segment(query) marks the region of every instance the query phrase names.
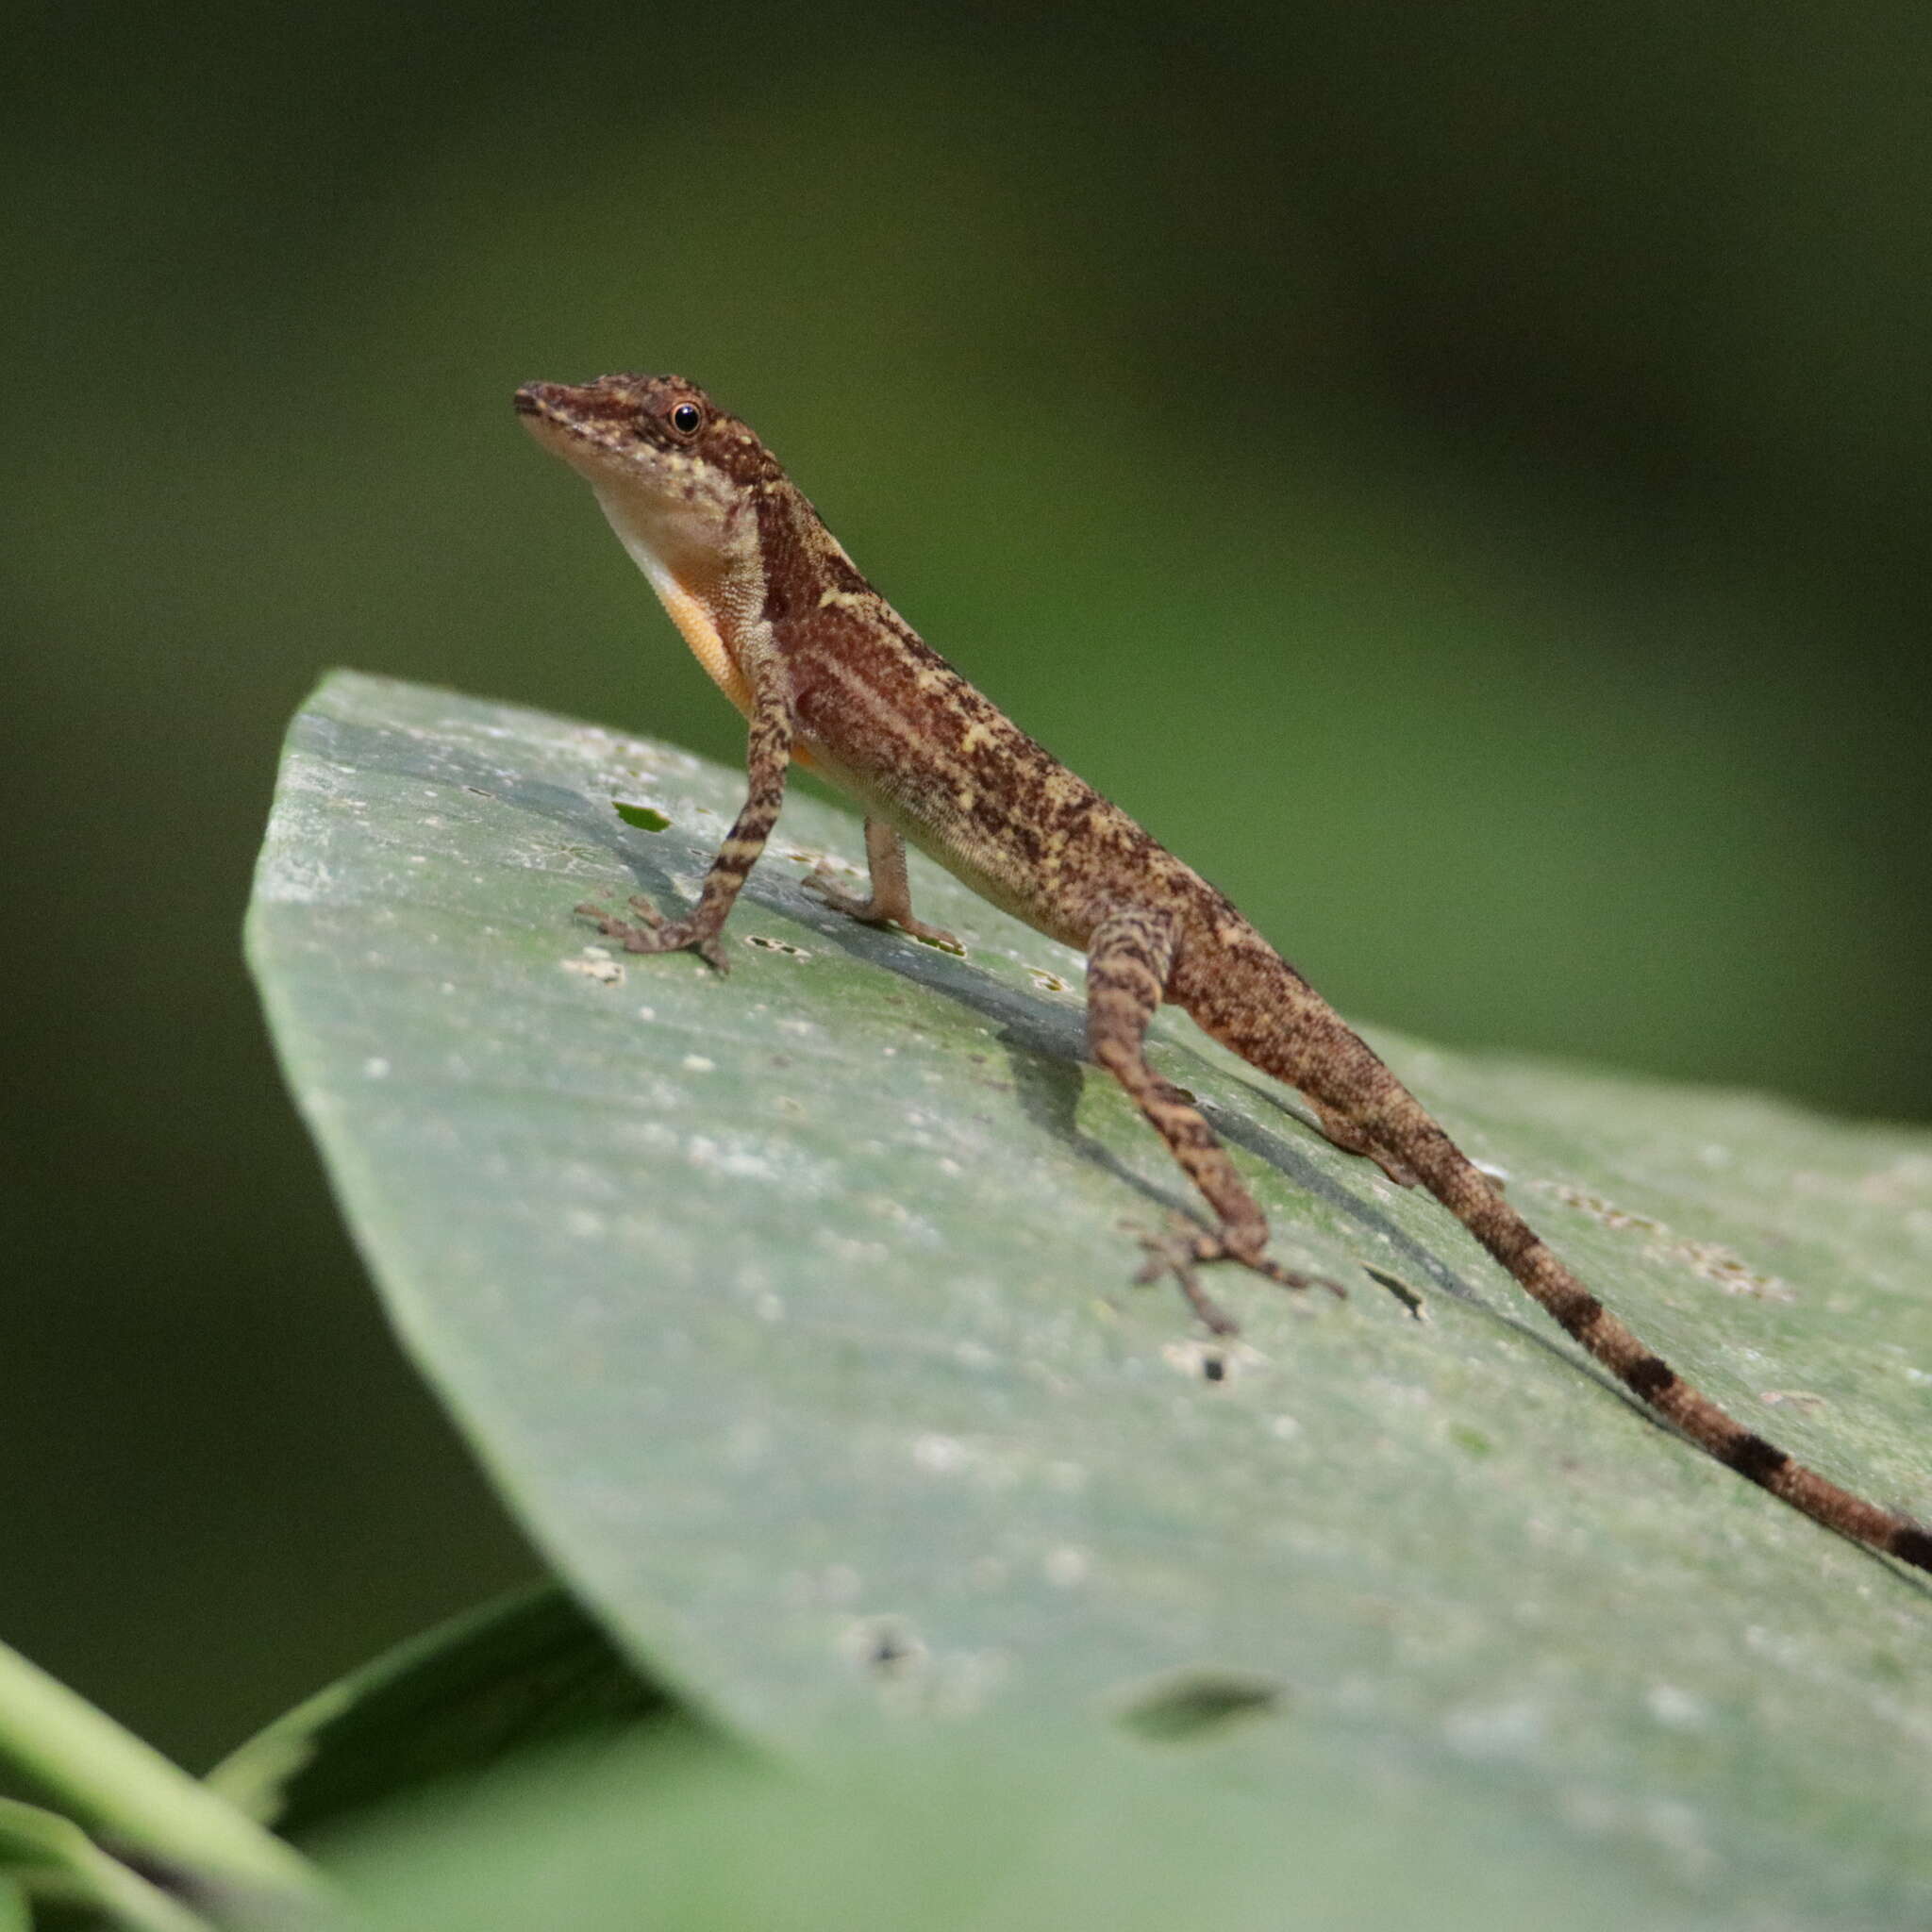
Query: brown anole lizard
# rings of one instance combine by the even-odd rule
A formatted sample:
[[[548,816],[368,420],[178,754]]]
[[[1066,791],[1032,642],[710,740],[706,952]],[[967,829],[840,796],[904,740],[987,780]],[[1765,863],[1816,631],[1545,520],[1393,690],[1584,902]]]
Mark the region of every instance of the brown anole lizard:
[[[694,949],[723,972],[722,929],[779,815],[790,763],[808,764],[863,805],[871,892],[860,900],[818,878],[820,895],[854,919],[942,939],[913,918],[904,856],[908,838],[992,904],[1088,956],[1088,1045],[1149,1120],[1211,1210],[1213,1225],[1147,1239],[1142,1280],[1171,1272],[1208,1329],[1224,1336],[1236,1326],[1197,1280],[1202,1265],[1232,1261],[1291,1289],[1312,1284],[1267,1257],[1268,1224],[1198,1107],[1147,1063],[1144,1035],[1163,1000],[1181,1007],[1209,1036],[1305,1095],[1331,1141],[1427,1189],[1589,1354],[1704,1451],[1829,1528],[1931,1572],[1932,1533],[1827,1481],[1740,1424],[1673,1371],[1583,1286],[1379,1058],[1220,892],[1021,730],[922,640],[871,586],[751,428],[680,377],[620,374],[577,386],[531,382],[514,399],[532,435],[588,478],[608,518],[701,662],[749,722],[748,798],[713,859],[694,910],[669,922],[642,900],[634,923],[590,905],[577,908],[632,954]]]

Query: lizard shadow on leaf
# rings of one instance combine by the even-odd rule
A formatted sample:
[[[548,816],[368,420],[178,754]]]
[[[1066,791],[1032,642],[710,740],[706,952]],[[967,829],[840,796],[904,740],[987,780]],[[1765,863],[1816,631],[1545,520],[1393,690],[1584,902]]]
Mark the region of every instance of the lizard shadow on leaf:
[[[774,909],[812,926],[817,937],[865,965],[887,970],[971,1008],[993,1024],[996,1040],[1005,1052],[1014,1097],[1029,1120],[1066,1143],[1076,1154],[1166,1213],[1190,1211],[1181,1191],[1160,1188],[1077,1124],[1077,1104],[1085,1083],[1084,1017],[1057,1002],[1002,983],[976,966],[883,929],[868,928],[826,909],[808,894],[787,892],[764,901]]]
[[[1194,1204],[1151,1181],[1080,1126],[1075,1113],[1088,1073],[1083,1013],[1055,1000],[1003,984],[981,968],[884,930],[861,926],[828,910],[794,886],[756,894],[771,909],[812,927],[817,937],[866,964],[876,966],[964,1005],[993,1024],[1008,1054],[1017,1099],[1031,1120],[1054,1133],[1075,1156],[1099,1167],[1161,1208],[1198,1217]],[[1287,1140],[1245,1114],[1197,1091],[1197,1103],[1219,1137],[1253,1156],[1369,1234],[1385,1239],[1390,1261],[1407,1265],[1441,1292],[1507,1326],[1571,1370],[1595,1382],[1638,1418],[1669,1434],[1669,1425],[1606,1373],[1571,1351],[1560,1337],[1545,1333],[1530,1313],[1501,1306],[1469,1283],[1429,1245],[1409,1233],[1374,1204],[1337,1180]],[[1153,1052],[1169,1061],[1189,1049],[1156,1039]],[[1265,1094],[1291,1121],[1300,1118],[1286,1104]]]

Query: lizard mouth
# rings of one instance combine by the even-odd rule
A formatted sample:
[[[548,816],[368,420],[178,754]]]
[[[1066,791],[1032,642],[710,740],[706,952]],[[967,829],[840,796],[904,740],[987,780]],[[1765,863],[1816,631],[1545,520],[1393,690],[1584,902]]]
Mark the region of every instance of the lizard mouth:
[[[606,393],[593,385],[578,387],[566,384],[536,381],[525,384],[514,392],[513,405],[519,414],[535,422],[594,441],[609,441],[617,429],[633,415],[632,405]]]
[[[515,391],[513,405],[518,414],[564,428],[576,429],[584,425],[581,410],[569,407],[576,393],[566,385],[545,382],[529,382]]]
[[[535,440],[594,479],[603,475],[611,461],[623,454],[622,426],[628,412],[604,394],[564,384],[532,381],[516,390],[513,400],[515,410]]]

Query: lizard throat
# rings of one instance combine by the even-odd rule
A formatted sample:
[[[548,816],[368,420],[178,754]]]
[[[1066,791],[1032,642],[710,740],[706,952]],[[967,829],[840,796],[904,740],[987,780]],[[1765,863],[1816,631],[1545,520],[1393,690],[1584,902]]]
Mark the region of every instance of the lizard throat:
[[[598,499],[616,536],[649,582],[701,666],[739,711],[749,718],[752,694],[726,633],[727,619],[723,600],[712,594],[712,584],[687,581],[634,526],[627,507],[620,497],[599,489]]]
[[[702,667],[742,715],[751,716],[751,691],[709,602],[682,584],[669,568],[653,559],[639,559],[665,608]]]

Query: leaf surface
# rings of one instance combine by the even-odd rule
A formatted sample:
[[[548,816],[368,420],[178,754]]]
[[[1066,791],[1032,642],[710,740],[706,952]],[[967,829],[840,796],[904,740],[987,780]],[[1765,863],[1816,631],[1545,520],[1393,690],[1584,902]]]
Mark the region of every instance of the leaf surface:
[[[742,795],[742,778],[672,748],[444,692],[339,675],[294,722],[258,878],[248,944],[289,1078],[399,1330],[533,1535],[647,1672],[755,1740],[807,1762],[909,1727],[938,1741],[1028,1725],[1114,1751],[1127,1712],[1142,1740],[1197,1710],[1369,1794],[1385,1776],[1474,1794],[1504,1840],[1527,1830],[1600,1884],[1605,1846],[1718,1924],[1886,1923],[1932,1912],[1932,1591],[1720,1470],[1654,1424],[1584,1362],[1442,1211],[1312,1135],[1288,1097],[1165,1014],[1158,1057],[1204,1102],[1271,1214],[1277,1257],[1347,1282],[1346,1305],[1218,1276],[1247,1332],[1219,1381],[1171,1291],[1131,1289],[1132,1236],[1188,1203],[1176,1171],[1120,1093],[1081,1059],[1080,963],[915,859],[917,910],[967,942],[964,959],[838,918],[800,889],[820,856],[858,861],[857,820],[796,794],[728,929],[729,979],[691,957],[625,958],[571,913],[577,900],[688,902]],[[1818,1120],[1773,1101],[1437,1051],[1375,1031],[1375,1044],[1614,1309],[1711,1394],[1839,1480],[1923,1515],[1932,1504],[1932,1139]],[[1297,1823],[1286,1810],[1268,1856],[1292,1868]],[[1418,1910],[1444,1880],[1424,1861],[1413,1873]],[[1248,1742],[1243,1776],[1267,1780],[1270,1748]]]

